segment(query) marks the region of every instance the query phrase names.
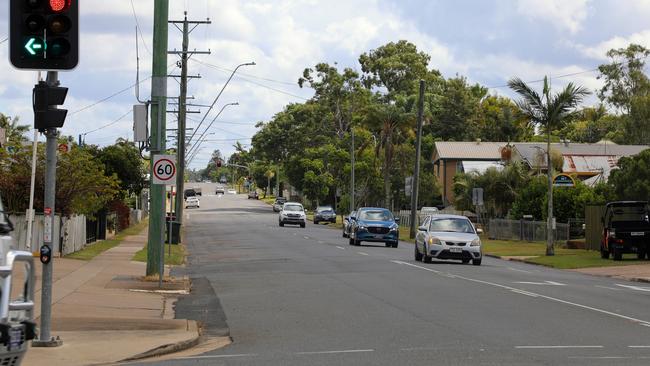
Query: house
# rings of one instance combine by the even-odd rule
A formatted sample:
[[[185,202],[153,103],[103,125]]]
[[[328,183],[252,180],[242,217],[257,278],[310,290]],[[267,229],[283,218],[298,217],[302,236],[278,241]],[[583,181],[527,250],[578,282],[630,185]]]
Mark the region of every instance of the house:
[[[441,141],[435,142],[433,158],[434,168],[434,173],[440,186],[442,187],[442,199],[445,206],[454,202],[453,185],[453,179],[456,173],[475,171],[481,173],[485,172],[488,168],[493,167],[500,169],[503,167],[501,154],[501,150],[503,146],[507,145],[507,142],[484,142],[477,140],[478,141],[466,142]]]
[[[591,144],[566,142],[558,143],[551,143],[551,150],[561,152],[563,159],[562,173],[572,174],[589,185],[594,185],[598,182],[607,180],[612,169],[616,168],[621,157],[627,157],[636,155],[650,147],[643,145],[618,145],[608,141],[600,141],[602,142]],[[528,168],[542,172],[546,172],[547,165],[546,154],[547,143],[512,143],[512,161],[518,161],[524,163]]]

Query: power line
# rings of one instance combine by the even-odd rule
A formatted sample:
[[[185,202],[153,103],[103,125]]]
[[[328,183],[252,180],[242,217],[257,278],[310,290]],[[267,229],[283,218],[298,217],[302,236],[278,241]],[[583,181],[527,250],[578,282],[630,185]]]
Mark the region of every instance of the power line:
[[[299,85],[295,82],[290,82],[277,80],[269,78],[261,77],[243,72],[239,72],[238,75],[242,75],[248,77],[257,79],[265,81],[273,82],[281,84],[290,86],[299,87]],[[197,59],[192,60],[212,68],[225,72],[231,72],[234,70],[228,68],[208,63]]]
[[[1,40],[0,39],[0,44],[1,44],[7,41],[9,38],[7,38],[9,37],[5,38]]]
[[[103,129],[115,124],[121,120],[132,112],[132,110],[128,110],[127,112],[112,122],[100,127],[90,131],[82,133],[82,135],[86,135]]]
[[[135,19],[137,32],[139,33],[141,40],[146,51],[151,55],[153,55],[147,46],[147,45],[142,34],[141,28],[139,24],[138,18],[136,13],[134,5],[133,0],[131,0],[131,5],[134,18]]]
[[[237,122],[223,121],[219,120],[215,120],[214,124],[215,123],[221,124],[238,125],[251,126],[255,126],[256,123]],[[194,118],[188,117],[186,118],[194,122],[200,122],[200,120]]]

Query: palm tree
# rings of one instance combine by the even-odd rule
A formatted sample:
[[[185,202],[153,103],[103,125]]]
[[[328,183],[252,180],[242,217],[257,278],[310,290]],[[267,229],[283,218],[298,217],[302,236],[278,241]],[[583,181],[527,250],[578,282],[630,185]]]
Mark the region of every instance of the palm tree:
[[[0,129],[4,129],[6,138],[10,142],[19,142],[26,141],[24,134],[30,130],[30,125],[18,125],[19,117],[12,118],[1,113],[0,114]],[[0,141],[0,144],[4,142],[5,141]]]
[[[584,98],[590,94],[586,88],[569,83],[563,90],[551,96],[549,83],[547,77],[545,77],[542,95],[539,94],[523,81],[518,78],[513,78],[508,82],[508,86],[521,96],[522,99],[515,102],[523,114],[539,127],[545,129],[548,137],[546,150],[548,185],[548,198],[547,241],[546,256],[554,256],[552,222],[553,224],[552,177],[550,138],[552,128],[558,128],[565,119],[574,111]]]

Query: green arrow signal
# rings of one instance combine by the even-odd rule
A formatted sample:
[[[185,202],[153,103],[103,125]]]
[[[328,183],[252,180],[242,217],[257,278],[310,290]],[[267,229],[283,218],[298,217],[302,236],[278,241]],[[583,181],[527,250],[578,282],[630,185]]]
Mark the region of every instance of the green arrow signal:
[[[32,56],[36,54],[36,50],[40,50],[43,48],[43,44],[41,43],[40,39],[34,38],[30,38],[25,46],[25,48]]]

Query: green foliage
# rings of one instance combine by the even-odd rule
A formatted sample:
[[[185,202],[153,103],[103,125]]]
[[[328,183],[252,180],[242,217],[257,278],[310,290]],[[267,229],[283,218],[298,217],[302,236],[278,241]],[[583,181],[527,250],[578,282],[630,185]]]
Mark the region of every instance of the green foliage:
[[[124,197],[130,194],[140,194],[145,185],[146,168],[141,157],[138,149],[133,142],[118,140],[115,144],[107,146],[97,151],[95,156],[100,162],[104,164],[105,174],[112,176],[116,176],[120,183],[120,188]]]
[[[609,183],[613,188],[618,200],[646,200],[650,199],[650,150],[645,150],[635,157],[624,157],[620,158],[618,164],[619,168],[612,171],[609,178]]]
[[[0,114],[0,129],[5,129],[5,136],[10,144],[19,144],[19,143],[27,140],[24,135],[32,128],[28,125],[22,125],[18,124],[20,118],[16,117],[12,118],[1,113]],[[0,145],[4,145],[4,141],[0,141]]]
[[[546,197],[548,190],[548,182],[545,176],[540,175],[533,177],[522,187],[512,205],[510,216],[516,219],[521,219],[525,215],[532,215],[535,220],[542,220],[545,216],[545,209]]]

